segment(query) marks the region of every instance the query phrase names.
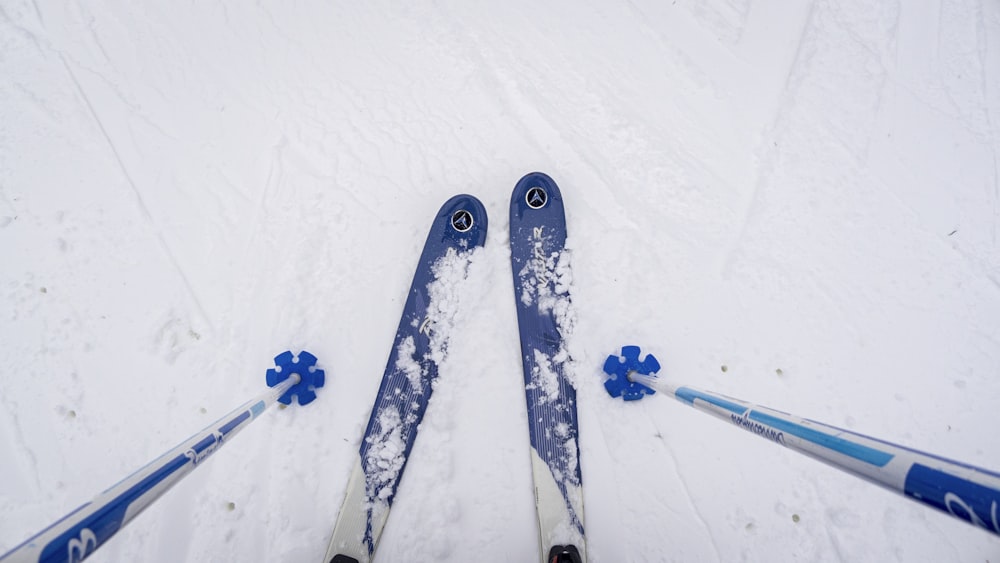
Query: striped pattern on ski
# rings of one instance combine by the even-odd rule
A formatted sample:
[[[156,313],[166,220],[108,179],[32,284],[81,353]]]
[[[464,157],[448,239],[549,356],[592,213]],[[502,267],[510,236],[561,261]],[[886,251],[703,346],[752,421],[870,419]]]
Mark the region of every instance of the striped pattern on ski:
[[[560,561],[586,561],[583,516],[582,483],[579,460],[576,391],[567,376],[570,360],[562,339],[572,327],[573,315],[568,286],[571,280],[569,253],[565,250],[566,230],[562,195],[556,183],[547,175],[536,172],[525,176],[515,185],[510,204],[510,241],[512,270],[520,338],[530,439],[532,468],[540,535],[540,558],[546,562],[560,546],[574,546],[580,557],[558,557]]]

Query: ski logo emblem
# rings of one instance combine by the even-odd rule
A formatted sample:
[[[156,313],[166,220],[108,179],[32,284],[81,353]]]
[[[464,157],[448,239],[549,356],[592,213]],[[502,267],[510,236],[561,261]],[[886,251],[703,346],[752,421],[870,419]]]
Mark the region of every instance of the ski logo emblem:
[[[548,267],[547,259],[544,248],[545,242],[543,234],[544,226],[533,227],[533,264],[535,276],[539,287],[548,284],[551,273]]]
[[[784,433],[749,418],[753,411],[748,409],[742,415],[730,414],[731,421],[736,425],[750,432],[761,436],[777,443],[785,447]]]
[[[192,465],[196,465],[205,459],[221,447],[225,438],[224,434],[217,430],[213,432],[212,436],[203,440],[186,451],[182,454],[192,461]],[[208,444],[204,444],[206,440],[212,440]]]
[[[451,220],[451,224],[454,229],[459,232],[462,233],[466,232],[472,228],[473,224],[473,217],[469,211],[462,209],[453,213]]]
[[[67,548],[67,560],[72,563],[80,562],[90,554],[97,548],[97,539],[95,534],[88,528],[84,528],[80,532],[79,538],[73,538],[68,541]]]
[[[525,199],[528,206],[533,209],[539,209],[545,206],[547,202],[547,193],[540,187],[531,187],[526,193]]]

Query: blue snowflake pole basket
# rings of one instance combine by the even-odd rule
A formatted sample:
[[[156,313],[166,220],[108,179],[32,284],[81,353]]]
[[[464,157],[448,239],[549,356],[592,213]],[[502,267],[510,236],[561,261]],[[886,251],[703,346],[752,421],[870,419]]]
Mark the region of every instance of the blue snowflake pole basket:
[[[276,367],[267,371],[266,379],[269,389],[242,405],[112,487],[0,557],[0,563],[43,562],[76,562],[85,559],[158,498],[274,403],[290,404],[294,396],[302,406],[316,399],[315,389],[322,387],[325,379],[324,371],[316,367],[316,357],[304,351],[295,356],[287,350],[275,358]]]
[[[288,406],[292,401],[292,397],[296,397],[300,405],[307,405],[316,398],[315,389],[322,387],[326,381],[324,371],[316,367],[317,358],[305,350],[294,356],[290,351],[286,351],[275,357],[276,368],[267,369],[266,378],[267,385],[272,388],[286,381],[291,377],[297,375],[300,379],[278,398],[278,402]]]
[[[620,397],[627,401],[641,400],[646,395],[656,393],[653,389],[632,380],[630,375],[634,373],[645,375],[652,375],[658,372],[660,368],[659,362],[652,354],[648,354],[644,359],[640,361],[641,350],[638,346],[628,345],[621,347],[621,356],[611,355],[606,359],[603,370],[609,377],[604,384],[606,390],[614,398]]]

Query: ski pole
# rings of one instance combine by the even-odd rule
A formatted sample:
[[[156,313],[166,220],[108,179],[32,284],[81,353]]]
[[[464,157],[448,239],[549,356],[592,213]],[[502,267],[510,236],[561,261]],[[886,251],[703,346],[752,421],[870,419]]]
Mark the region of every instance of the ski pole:
[[[1000,536],[1000,474],[984,469],[793,415],[714,393],[683,386],[672,385],[654,375],[660,365],[651,354],[639,363],[639,347],[627,346],[622,348],[623,362],[616,356],[610,356],[605,365],[605,372],[615,375],[605,384],[612,396],[626,395],[615,390],[629,388],[633,401],[647,391],[642,386],[658,390],[690,406],[740,427],[752,433],[946,513]]]
[[[302,406],[315,399],[314,389],[324,386],[324,371],[315,367],[316,358],[303,350],[296,358],[289,350],[275,357],[277,368],[268,369],[266,377],[269,389],[245,403],[153,461],[0,557],[0,563],[42,562],[46,563],[83,561],[136,516],[277,401],[287,405],[295,395]]]

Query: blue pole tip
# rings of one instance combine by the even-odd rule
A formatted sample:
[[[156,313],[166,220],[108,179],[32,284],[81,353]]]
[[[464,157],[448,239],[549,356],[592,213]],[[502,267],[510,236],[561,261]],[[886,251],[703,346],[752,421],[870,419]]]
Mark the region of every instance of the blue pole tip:
[[[300,375],[300,381],[292,387],[277,400],[281,403],[287,405],[291,404],[293,395],[301,406],[311,402],[316,398],[315,389],[323,387],[325,380],[325,374],[323,370],[316,367],[317,357],[306,351],[302,351],[296,356],[290,351],[286,351],[275,357],[276,367],[266,370],[266,382],[269,387],[273,387],[290,377],[294,373]]]
[[[645,375],[652,375],[659,371],[660,365],[657,359],[650,353],[641,362],[639,358],[641,352],[638,346],[627,345],[621,348],[621,356],[609,355],[605,362],[603,370],[609,377],[604,384],[605,388],[612,398],[621,397],[626,401],[633,401],[642,399],[646,395],[650,395],[656,393],[653,389],[633,381],[627,376],[631,371]]]

